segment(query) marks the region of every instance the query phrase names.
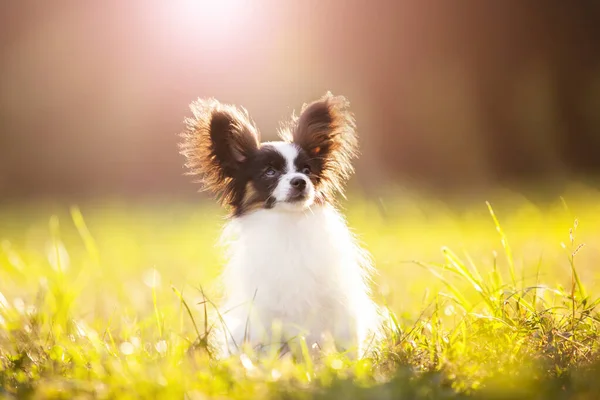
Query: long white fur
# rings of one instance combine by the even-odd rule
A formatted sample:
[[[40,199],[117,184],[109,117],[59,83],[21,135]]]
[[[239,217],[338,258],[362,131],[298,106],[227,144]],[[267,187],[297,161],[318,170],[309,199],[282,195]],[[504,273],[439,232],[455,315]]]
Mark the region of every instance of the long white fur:
[[[337,348],[356,352],[359,357],[365,354],[379,320],[377,307],[371,300],[369,286],[370,259],[349,229],[342,215],[331,205],[283,203],[282,193],[289,188],[289,179],[298,174],[292,161],[298,153],[293,144],[278,142],[263,144],[273,146],[288,160],[288,170],[280,179],[279,187],[275,190],[277,201],[273,209],[260,209],[233,219],[226,224],[221,241],[226,246],[228,262],[222,276],[227,299],[220,310],[223,321],[216,342],[224,356],[235,353],[245,340],[253,347],[274,345],[304,337],[309,347],[321,347],[326,345],[326,338],[333,338]],[[280,327],[281,337],[273,337],[273,322]],[[315,192],[309,180],[307,190]]]

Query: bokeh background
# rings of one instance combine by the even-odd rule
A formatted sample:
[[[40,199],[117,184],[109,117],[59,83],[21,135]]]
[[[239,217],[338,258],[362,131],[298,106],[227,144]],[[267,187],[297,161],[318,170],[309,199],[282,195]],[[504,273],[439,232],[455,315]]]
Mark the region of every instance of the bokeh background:
[[[455,376],[475,377],[493,371],[514,371],[530,365],[513,356],[520,351],[551,360],[547,369],[562,373],[566,361],[580,366],[598,358],[600,324],[592,310],[600,289],[600,0],[69,0],[0,0],[0,397],[9,365],[20,385],[25,378],[64,397],[68,388],[97,391],[113,388],[140,391],[167,382],[219,393],[233,381],[243,397],[254,395],[247,384],[261,379],[218,378],[215,368],[181,363],[175,354],[201,336],[193,325],[204,326],[205,295],[218,306],[223,295],[218,278],[228,254],[216,245],[226,213],[185,176],[177,145],[190,102],[201,96],[247,107],[266,140],[275,139],[279,122],[328,90],[347,96],[356,115],[362,152],[342,214],[374,260],[373,298],[396,314],[403,332],[400,347],[390,347],[390,359],[407,357],[411,371],[435,370],[433,378],[446,394]],[[569,381],[561,380],[556,393],[562,396]],[[175,288],[190,307],[188,319]],[[497,217],[497,225],[484,201],[489,201]],[[522,389],[522,380],[510,378],[510,383]],[[589,297],[575,287],[579,278]],[[387,382],[380,393],[389,395]],[[571,376],[584,377],[578,368]]]
[[[274,139],[278,122],[327,90],[349,97],[357,119],[363,153],[353,185],[369,195],[394,186],[415,188],[444,196],[479,193],[497,185],[557,194],[565,182],[585,179],[591,185],[600,169],[600,1],[403,1],[313,0],[291,1],[260,0],[112,1],[4,1],[0,6],[0,199],[11,200],[64,197],[72,201],[93,197],[195,197],[197,188],[184,175],[176,144],[191,100],[209,96],[246,107],[261,128],[263,139]]]

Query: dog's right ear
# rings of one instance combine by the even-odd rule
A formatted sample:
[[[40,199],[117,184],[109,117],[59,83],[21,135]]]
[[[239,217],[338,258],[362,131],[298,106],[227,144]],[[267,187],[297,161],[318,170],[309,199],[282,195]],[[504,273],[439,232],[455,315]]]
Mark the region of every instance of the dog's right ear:
[[[216,99],[199,99],[191,103],[190,108],[194,116],[185,119],[186,128],[181,134],[183,141],[180,145],[180,153],[186,157],[187,174],[197,176],[204,189],[213,192],[225,203],[231,202],[235,187],[234,178],[244,163],[259,147],[259,133],[254,123],[250,118],[246,110],[219,103]]]

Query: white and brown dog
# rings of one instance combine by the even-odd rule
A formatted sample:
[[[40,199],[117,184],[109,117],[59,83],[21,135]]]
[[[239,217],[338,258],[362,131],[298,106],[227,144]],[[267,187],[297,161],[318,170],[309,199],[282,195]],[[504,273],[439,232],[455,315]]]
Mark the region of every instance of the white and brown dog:
[[[224,327],[217,330],[215,341],[223,356],[234,353],[245,343],[253,347],[266,345],[282,339],[287,342],[302,336],[310,348],[319,348],[327,338],[332,338],[338,349],[354,350],[359,357],[364,356],[378,329],[380,319],[378,308],[371,299],[369,287],[370,261],[368,254],[361,248],[335,205],[335,196],[342,194],[345,182],[353,172],[352,159],[357,156],[357,141],[354,118],[348,109],[349,104],[345,98],[327,93],[324,97],[303,107],[300,115],[283,124],[279,132],[281,141],[260,143],[259,131],[245,110],[220,103],[214,99],[199,99],[191,104],[193,118],[187,118],[180,151],[186,157],[189,174],[199,176],[203,187],[217,195],[232,212],[223,233],[228,259],[223,275],[226,300],[220,311]],[[281,339],[274,339],[272,327],[277,325]]]

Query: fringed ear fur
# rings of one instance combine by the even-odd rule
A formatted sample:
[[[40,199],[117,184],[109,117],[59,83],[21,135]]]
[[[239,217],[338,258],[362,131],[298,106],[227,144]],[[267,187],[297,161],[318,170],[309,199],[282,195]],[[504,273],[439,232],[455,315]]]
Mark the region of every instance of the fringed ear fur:
[[[194,101],[190,106],[193,116],[185,119],[185,129],[180,135],[183,140],[180,144],[180,153],[186,157],[185,165],[188,170],[187,175],[197,176],[204,190],[212,191],[225,205],[233,202],[236,191],[234,177],[243,170],[244,163],[259,147],[259,133],[254,123],[250,118],[246,110],[237,108],[231,105],[222,104],[213,98]]]
[[[354,171],[351,161],[358,156],[358,143],[354,116],[349,110],[349,103],[344,96],[335,96],[329,92],[320,99],[304,105],[298,118],[293,115],[291,123],[285,126],[280,132],[281,139],[299,146],[318,162],[319,167],[317,173],[319,179],[320,191],[324,195],[331,199],[337,193],[343,194],[344,184]]]

